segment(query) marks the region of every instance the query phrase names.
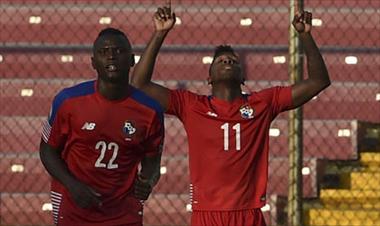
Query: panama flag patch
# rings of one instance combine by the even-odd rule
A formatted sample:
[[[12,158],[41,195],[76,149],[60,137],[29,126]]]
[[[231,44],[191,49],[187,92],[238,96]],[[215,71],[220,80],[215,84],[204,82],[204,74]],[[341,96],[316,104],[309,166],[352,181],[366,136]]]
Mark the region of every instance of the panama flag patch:
[[[242,107],[241,105],[240,111],[242,118],[246,119],[250,119],[254,118],[254,116],[255,112],[253,108],[248,105],[243,105]]]
[[[135,127],[131,121],[125,121],[124,124],[123,128],[123,132],[129,137],[130,137],[136,132],[136,128]]]

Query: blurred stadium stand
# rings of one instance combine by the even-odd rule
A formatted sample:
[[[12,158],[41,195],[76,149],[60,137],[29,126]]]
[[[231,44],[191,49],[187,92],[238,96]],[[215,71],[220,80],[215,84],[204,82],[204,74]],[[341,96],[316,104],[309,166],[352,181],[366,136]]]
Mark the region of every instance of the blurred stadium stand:
[[[42,121],[48,114],[52,98],[61,89],[95,77],[90,62],[91,46],[99,31],[105,27],[112,26],[124,30],[130,38],[137,54],[140,54],[153,29],[152,16],[158,5],[165,1],[115,0],[1,0],[0,21],[2,28],[0,38],[0,225],[52,225],[49,185],[50,179],[39,160],[38,153]],[[380,0],[305,0],[305,8],[313,12],[313,34],[323,54],[333,83],[327,90],[304,106],[304,138],[303,182],[305,225],[380,225],[379,165],[380,113]],[[177,17],[177,25],[168,37],[156,65],[154,79],[171,88],[185,88],[208,96],[210,89],[206,82],[210,59],[215,45],[230,44],[237,49],[241,57],[247,78],[245,93],[276,85],[286,85],[288,78],[289,0],[177,0],[172,0]],[[174,118],[167,116],[165,148],[161,169],[162,177],[150,199],[145,204],[144,221],[145,225],[185,225],[189,223],[190,211],[188,191],[189,183],[186,134],[180,122]],[[268,203],[263,210],[268,225],[286,225],[286,213],[288,186],[288,114],[281,114],[271,127]]]

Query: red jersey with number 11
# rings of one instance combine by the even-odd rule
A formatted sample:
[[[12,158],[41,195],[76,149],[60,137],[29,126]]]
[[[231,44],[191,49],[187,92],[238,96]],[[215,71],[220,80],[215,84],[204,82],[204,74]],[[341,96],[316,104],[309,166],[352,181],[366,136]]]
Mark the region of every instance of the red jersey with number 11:
[[[268,173],[268,149],[270,124],[279,113],[290,109],[292,105],[291,87],[274,87],[247,95],[232,102],[227,102],[211,96],[198,95],[188,91],[175,90],[171,91],[169,107],[167,113],[175,115],[181,120],[187,133],[189,148],[189,162],[192,197],[192,209],[197,210],[219,211],[230,210],[238,210],[260,208],[265,204]]]

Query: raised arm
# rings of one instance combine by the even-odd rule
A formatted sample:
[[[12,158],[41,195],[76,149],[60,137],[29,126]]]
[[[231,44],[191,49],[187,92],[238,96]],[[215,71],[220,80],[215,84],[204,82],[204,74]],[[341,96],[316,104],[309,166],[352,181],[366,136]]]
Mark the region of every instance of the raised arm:
[[[160,48],[165,38],[168,33],[173,27],[175,23],[175,14],[171,12],[170,0],[168,1],[166,6],[162,8],[158,8],[153,18],[155,26],[155,31],[152,36],[144,51],[144,52],[135,68],[132,76],[131,83],[133,86],[142,90],[147,94],[158,101],[166,112],[168,108],[169,100],[169,89],[166,88],[151,81],[154,65]]]
[[[299,107],[308,101],[331,84],[328,72],[323,59],[317,46],[311,34],[311,28],[312,14],[306,11],[295,15],[294,19],[292,24],[299,34],[300,40],[303,44],[305,55],[306,53],[307,66],[308,78],[293,85],[292,90],[293,108]]]

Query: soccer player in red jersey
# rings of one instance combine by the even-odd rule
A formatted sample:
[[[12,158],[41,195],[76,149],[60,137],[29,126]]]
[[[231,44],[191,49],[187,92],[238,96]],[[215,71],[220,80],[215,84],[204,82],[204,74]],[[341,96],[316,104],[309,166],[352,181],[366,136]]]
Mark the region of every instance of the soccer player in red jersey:
[[[48,120],[44,124],[40,149],[41,160],[47,170],[53,178],[51,186],[51,196],[53,207],[54,224],[58,225],[71,226],[75,225],[88,226],[110,226],[123,225],[138,226],[142,225],[143,200],[147,199],[153,187],[158,181],[160,173],[160,164],[164,130],[163,125],[163,112],[160,104],[137,89],[129,85],[129,71],[134,62],[131,45],[125,34],[118,29],[108,28],[100,32],[94,43],[93,50],[92,64],[98,75],[97,80],[84,82],[72,87],[63,89],[55,97]]]
[[[161,105],[167,113],[177,116],[183,124],[187,134],[189,146],[189,163],[193,211],[190,223],[195,226],[208,226],[212,225],[225,226],[264,226],[265,222],[260,208],[265,205],[268,168],[269,131],[271,123],[279,113],[299,107],[330,85],[329,75],[320,52],[311,34],[311,25],[312,15],[308,12],[302,12],[294,18],[293,25],[298,32],[306,53],[309,78],[290,86],[269,88],[246,95],[242,93],[241,85],[245,83],[239,57],[230,46],[221,46],[217,47],[210,67],[208,81],[211,86],[212,96],[199,95],[185,90],[171,90],[152,82],[151,77],[156,57],[164,39],[175,23],[175,16],[169,5],[158,10],[154,17],[155,31],[134,71],[132,79],[132,84],[158,100]]]

